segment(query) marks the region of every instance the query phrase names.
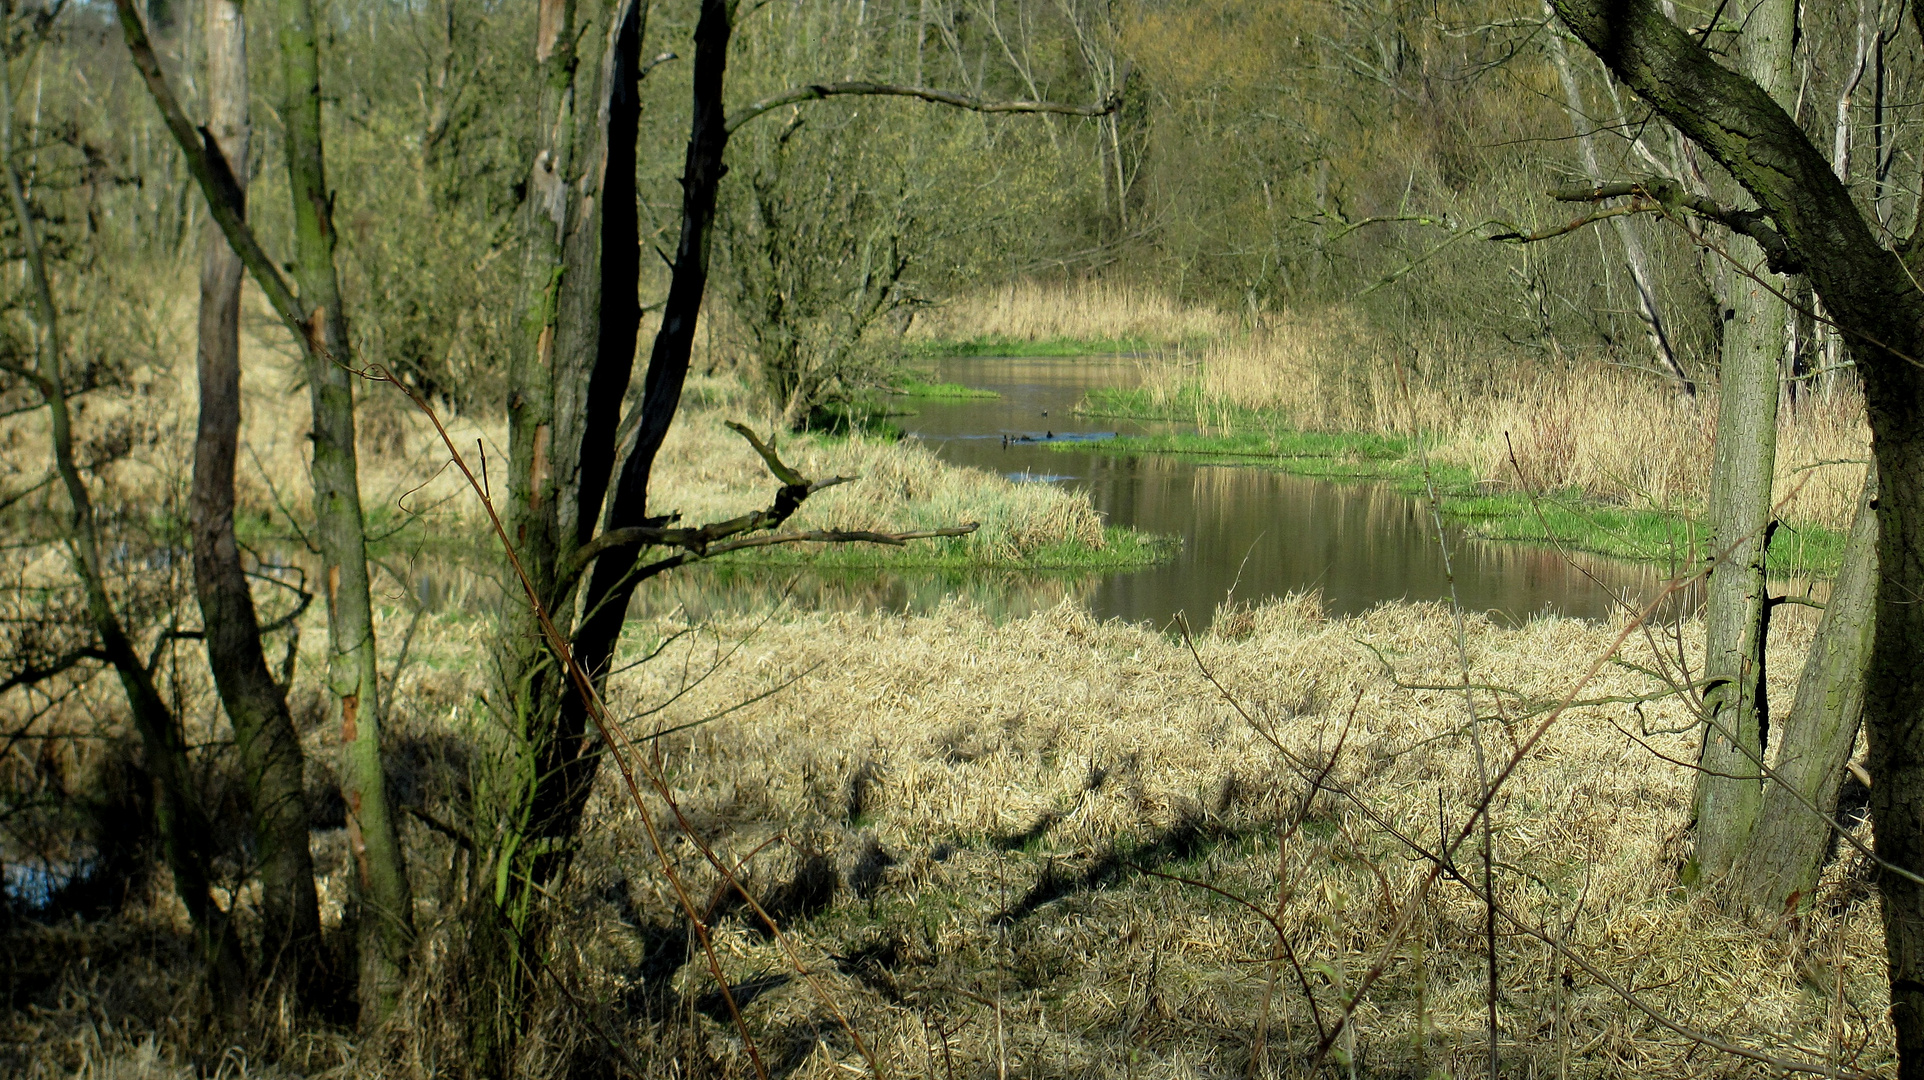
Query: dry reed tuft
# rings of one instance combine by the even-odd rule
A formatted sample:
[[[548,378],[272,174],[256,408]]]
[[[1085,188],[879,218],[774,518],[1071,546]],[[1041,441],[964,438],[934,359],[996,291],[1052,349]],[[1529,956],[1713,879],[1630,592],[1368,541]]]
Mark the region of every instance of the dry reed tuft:
[[[981,338],[1038,342],[1056,340],[1171,342],[1228,335],[1238,329],[1235,319],[1212,309],[1179,303],[1160,291],[1111,282],[1081,280],[1065,283],[1046,283],[1024,280],[964,296],[920,316],[909,330],[911,340],[969,340]]]

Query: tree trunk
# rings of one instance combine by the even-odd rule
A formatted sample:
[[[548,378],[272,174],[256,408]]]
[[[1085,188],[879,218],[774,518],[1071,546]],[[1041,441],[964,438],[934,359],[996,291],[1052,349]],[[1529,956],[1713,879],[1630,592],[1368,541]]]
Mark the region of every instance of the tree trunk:
[[[64,385],[64,338],[40,239],[13,156],[12,104],[9,64],[0,63],[0,164],[25,257],[38,325],[38,366],[30,373],[49,410],[50,441],[57,475],[69,499],[67,534],[71,563],[82,582],[89,616],[105,657],[119,679],[144,747],[146,771],[154,779],[156,827],[176,893],[189,913],[211,995],[222,1014],[238,1013],[244,1001],[245,961],[232,921],[212,896],[210,867],[215,853],[211,827],[194,790],[183,732],[126,632],[108,593],[91,495],[75,461],[71,417]],[[10,4],[0,11],[11,16]]]
[[[304,1000],[313,1000],[318,967],[320,930],[303,783],[303,753],[280,686],[273,679],[261,648],[258,620],[234,534],[235,467],[240,415],[239,321],[243,265],[211,220],[203,234],[198,356],[200,404],[191,505],[195,582],[210,667],[243,759],[253,818],[255,853],[262,884],[261,970],[271,976],[293,976]],[[249,139],[246,37],[241,4],[235,0],[207,0],[206,9],[208,127],[238,182],[245,184]]]
[[[1879,873],[1899,1076],[1924,1078],[1924,886],[1911,876],[1924,868],[1924,674],[1924,608],[1914,598],[1924,594],[1924,374],[1912,359],[1924,355],[1924,295],[1915,284],[1924,253],[1912,237],[1896,252],[1885,249],[1827,160],[1779,105],[1752,81],[1722,68],[1705,49],[1646,0],[1552,0],[1560,15],[1626,84],[1724,166],[1758,200],[1791,257],[1801,263],[1856,354],[1865,386],[1878,486],[1877,604],[1863,708],[1872,779],[1871,804],[1878,857],[1898,869]]]
[[[524,224],[528,245],[523,274],[528,336],[510,369],[510,528],[520,560],[561,634],[574,626],[578,578],[561,570],[568,558],[591,537],[613,473],[623,401],[630,381],[640,320],[636,166],[641,44],[648,14],[645,0],[543,0],[534,55],[542,73],[541,131]],[[483,833],[505,821],[497,844],[478,860],[468,954],[470,973],[467,1022],[472,1061],[480,1075],[508,1076],[525,1023],[534,976],[545,961],[548,934],[541,899],[567,865],[597,758],[583,725],[566,726],[563,711],[574,692],[545,641],[533,610],[522,611],[503,663],[517,732],[504,775],[486,785]]]
[[[1767,530],[1772,504],[1780,365],[1785,342],[1786,305],[1761,283],[1733,270],[1728,272],[1733,317],[1726,327],[1720,378],[1720,407],[1708,506],[1714,564],[1706,587],[1705,725],[1696,790],[1696,843],[1692,867],[1699,880],[1716,880],[1730,871],[1756,821],[1764,786],[1760,769],[1768,739],[1764,677]],[[1742,42],[1745,70],[1759,87],[1778,100],[1789,88],[1796,0],[1758,0],[1748,6]],[[1749,237],[1733,236],[1729,250],[1741,268],[1762,267],[1761,251]],[[1784,280],[1760,271],[1759,275],[1781,290]]]
[[[294,275],[310,347],[307,368],[312,414],[312,475],[316,538],[321,551],[329,621],[329,688],[338,704],[342,747],[341,784],[347,807],[359,926],[361,1020],[364,1025],[383,1021],[396,1006],[413,936],[412,903],[398,830],[386,788],[381,749],[382,727],[363,515],[358,490],[353,387],[346,326],[334,260],[335,237],[324,167],[318,49],[311,0],[279,0],[285,141],[296,241]]]
[[[1796,912],[1808,901],[1832,844],[1832,826],[1822,815],[1834,815],[1838,792],[1857,738],[1862,716],[1865,668],[1873,633],[1877,535],[1874,477],[1867,477],[1840,570],[1799,680],[1759,819],[1730,879],[1732,899],[1756,919],[1776,921]]]

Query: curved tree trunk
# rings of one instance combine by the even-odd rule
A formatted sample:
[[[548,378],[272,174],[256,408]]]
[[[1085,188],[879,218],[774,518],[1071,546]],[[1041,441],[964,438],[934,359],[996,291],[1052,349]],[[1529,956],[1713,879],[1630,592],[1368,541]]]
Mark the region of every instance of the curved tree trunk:
[[[318,46],[311,0],[278,0],[284,97],[282,110],[296,242],[295,276],[309,340],[321,347],[306,350],[313,431],[312,479],[316,538],[321,551],[329,621],[329,687],[339,709],[342,752],[341,785],[347,808],[359,924],[361,1021],[364,1025],[384,1020],[397,1004],[413,936],[412,902],[398,830],[387,793],[381,751],[382,727],[363,512],[359,497],[353,387],[347,331],[334,259],[335,237],[324,167]]]
[[[1761,769],[1768,738],[1764,677],[1767,527],[1771,516],[1780,368],[1785,339],[1786,305],[1760,282],[1727,267],[1733,315],[1725,330],[1720,380],[1720,406],[1708,505],[1714,566],[1708,580],[1706,600],[1705,726],[1696,791],[1696,844],[1691,868],[1703,880],[1718,880],[1730,871],[1758,817],[1763,791]],[[1791,89],[1790,66],[1796,0],[1753,0],[1740,15],[1744,69],[1763,91],[1780,100]],[[1728,250],[1744,270],[1757,266],[1760,277],[1780,289],[1784,280],[1761,270],[1763,258],[1754,240],[1735,235]]]
[[[1808,900],[1832,845],[1832,826],[1823,815],[1834,815],[1838,794],[1862,719],[1865,666],[1873,637],[1877,534],[1874,477],[1867,477],[1841,567],[1801,674],[1791,712],[1781,727],[1782,739],[1757,823],[1729,879],[1732,898],[1756,919],[1776,921],[1799,910]]]
[[[1878,487],[1877,605],[1864,699],[1877,855],[1894,868],[1879,873],[1894,1027],[1902,1077],[1924,1077],[1924,886],[1915,875],[1924,870],[1924,704],[1924,606],[1914,600],[1924,593],[1924,374],[1915,361],[1924,355],[1924,294],[1916,284],[1924,255],[1915,237],[1888,251],[1826,159],[1788,114],[1754,82],[1725,68],[1648,0],[1552,0],[1560,16],[1626,84],[1724,166],[1758,200],[1789,256],[1801,264],[1858,358],[1864,380]]]
[[[320,930],[303,783],[303,753],[280,686],[274,681],[261,648],[257,616],[234,533],[235,467],[240,415],[239,320],[243,266],[215,223],[203,229],[198,354],[200,404],[191,503],[195,583],[210,667],[244,762],[262,890],[261,966],[269,976],[296,977],[303,999],[311,1000],[318,970]],[[208,0],[206,8],[208,127],[238,182],[244,185],[250,136],[245,24],[238,0]]]

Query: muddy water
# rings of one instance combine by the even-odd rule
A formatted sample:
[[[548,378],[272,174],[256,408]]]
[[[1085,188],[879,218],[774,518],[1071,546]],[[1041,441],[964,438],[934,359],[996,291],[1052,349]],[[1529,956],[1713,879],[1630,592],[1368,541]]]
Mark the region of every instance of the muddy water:
[[[708,570],[657,583],[637,599],[650,612],[682,605],[697,615],[766,604],[783,595],[801,607],[924,610],[951,596],[965,596],[1001,615],[1020,615],[1074,598],[1098,616],[1167,625],[1179,611],[1200,627],[1225,599],[1254,602],[1316,588],[1332,613],[1357,613],[1388,600],[1448,600],[1445,546],[1463,606],[1518,622],[1541,612],[1597,619],[1610,615],[1614,591],[1640,601],[1661,589],[1664,577],[1652,568],[1582,555],[1576,565],[1551,548],[1477,541],[1446,525],[1441,545],[1423,505],[1380,484],[1327,481],[1252,468],[1219,466],[1177,455],[1116,455],[1100,452],[1101,438],[1170,428],[1076,416],[1073,409],[1090,388],[1134,385],[1139,369],[1130,359],[1085,358],[957,359],[940,363],[936,379],[997,391],[997,399],[899,400],[902,426],[954,464],[993,470],[1023,482],[1055,484],[1084,491],[1111,523],[1181,538],[1181,549],[1164,565],[1079,579],[1001,574],[842,573],[833,575]]]

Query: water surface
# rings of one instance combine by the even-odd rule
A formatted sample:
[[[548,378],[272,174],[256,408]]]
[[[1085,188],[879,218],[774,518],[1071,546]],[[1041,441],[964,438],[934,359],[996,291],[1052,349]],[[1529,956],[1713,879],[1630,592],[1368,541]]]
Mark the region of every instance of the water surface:
[[[1070,600],[1085,605],[1096,615],[1168,626],[1179,612],[1201,627],[1224,601],[1256,602],[1317,589],[1332,613],[1354,615],[1389,600],[1448,601],[1452,582],[1463,605],[1515,623],[1543,613],[1597,619],[1608,617],[1621,594],[1639,604],[1662,588],[1666,577],[1653,567],[1518,543],[1479,541],[1447,523],[1440,543],[1425,504],[1380,483],[1320,479],[1243,466],[1221,466],[1187,455],[1104,454],[1100,441],[1114,435],[1177,430],[1177,426],[1076,416],[1075,409],[1090,389],[1135,385],[1141,372],[1127,357],[1069,358],[960,358],[939,362],[935,379],[998,392],[996,399],[892,399],[904,428],[953,464],[990,470],[1022,482],[1047,483],[1084,491],[1109,522],[1180,539],[1180,547],[1168,563],[1083,577],[998,572],[870,571],[710,567],[667,575],[636,596],[636,615],[683,608],[694,617],[765,607],[782,599],[801,608],[921,611],[961,597],[1001,617],[1020,616]]]
[[[1164,624],[1180,611],[1199,625],[1226,599],[1255,602],[1317,588],[1333,613],[1352,614],[1394,600],[1449,600],[1451,575],[1445,569],[1445,545],[1459,598],[1467,609],[1488,611],[1515,622],[1543,612],[1586,618],[1607,617],[1619,592],[1640,600],[1660,590],[1665,578],[1652,567],[1581,555],[1571,559],[1549,547],[1477,540],[1446,524],[1440,545],[1426,505],[1381,484],[1320,479],[1243,466],[1218,466],[1187,455],[1102,453],[1102,436],[1171,430],[1165,425],[1076,416],[1073,410],[1091,388],[1135,385],[1140,367],[1128,358],[957,359],[941,362],[936,378],[999,392],[999,399],[914,400],[902,426],[954,464],[990,469],[1019,480],[1057,484],[1085,491],[1111,523],[1182,538],[1182,547],[1169,562],[1154,567],[1101,575],[1085,598],[1095,615]]]

